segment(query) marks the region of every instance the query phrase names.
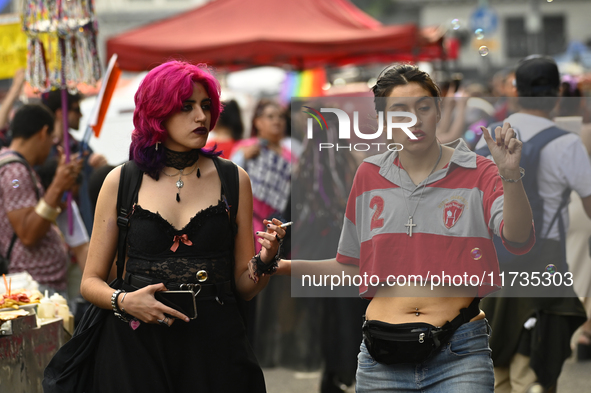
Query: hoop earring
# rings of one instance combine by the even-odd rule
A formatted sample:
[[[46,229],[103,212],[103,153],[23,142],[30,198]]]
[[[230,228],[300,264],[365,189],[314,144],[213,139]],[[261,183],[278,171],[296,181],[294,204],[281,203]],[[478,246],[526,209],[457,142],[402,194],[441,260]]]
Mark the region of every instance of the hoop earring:
[[[156,142],[155,147],[155,151],[158,151],[158,149],[160,142]]]

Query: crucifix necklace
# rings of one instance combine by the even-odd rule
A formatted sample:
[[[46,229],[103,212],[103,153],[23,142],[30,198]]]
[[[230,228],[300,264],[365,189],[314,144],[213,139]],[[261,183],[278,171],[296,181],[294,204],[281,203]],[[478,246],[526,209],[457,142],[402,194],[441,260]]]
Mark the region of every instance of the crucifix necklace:
[[[188,173],[183,173],[184,169],[180,169],[177,173],[170,175],[162,171],[162,173],[169,177],[174,177],[179,174],[179,177],[176,183],[177,190],[176,201],[180,203],[180,189],[184,187],[184,183],[182,179],[182,176],[186,176],[192,174],[198,166],[197,163],[194,168]],[[198,177],[200,177],[199,171],[198,173]]]
[[[442,156],[442,147],[439,143],[439,156],[437,161],[429,174],[424,182],[420,196],[414,210],[411,215],[406,198],[404,189],[402,186],[402,182],[400,172],[400,166],[402,165],[399,156],[399,160],[398,173],[399,177],[400,185],[405,203],[406,208],[409,216],[408,221],[405,225],[407,234],[410,237],[412,237],[413,228],[417,226],[417,224],[413,223],[413,215],[415,214],[422,197],[430,176],[432,174],[439,163]]]

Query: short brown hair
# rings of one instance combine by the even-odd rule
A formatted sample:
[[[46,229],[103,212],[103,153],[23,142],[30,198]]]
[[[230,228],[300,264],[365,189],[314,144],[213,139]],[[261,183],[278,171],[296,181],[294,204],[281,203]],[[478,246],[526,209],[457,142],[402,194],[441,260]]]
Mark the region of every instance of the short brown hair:
[[[371,89],[374,94],[374,103],[376,112],[384,111],[385,102],[379,98],[388,97],[391,92],[395,87],[408,84],[412,82],[417,83],[431,94],[435,99],[436,104],[438,107],[441,97],[441,93],[439,88],[432,79],[429,74],[421,70],[416,66],[409,64],[395,64],[385,68],[379,75],[375,85]]]

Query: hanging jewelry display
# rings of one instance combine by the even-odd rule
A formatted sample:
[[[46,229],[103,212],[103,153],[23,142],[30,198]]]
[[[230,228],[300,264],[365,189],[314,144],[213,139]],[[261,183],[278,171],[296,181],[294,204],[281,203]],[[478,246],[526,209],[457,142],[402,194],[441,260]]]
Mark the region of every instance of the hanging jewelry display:
[[[68,97],[66,91],[77,93],[77,86],[81,83],[96,84],[101,75],[100,62],[96,48],[96,38],[98,31],[98,25],[95,17],[93,0],[22,0],[22,10],[23,30],[28,36],[26,79],[36,91],[44,91],[55,89],[61,90],[61,96],[62,108],[66,108]],[[72,195],[69,191],[67,195],[68,217],[68,226],[71,235],[73,230],[73,218],[71,205]],[[63,132],[66,163],[70,161],[69,132]],[[64,130],[68,130],[68,111],[63,110],[62,115],[62,125]],[[47,53],[44,49],[44,41],[47,45]]]
[[[61,89],[65,88],[72,93],[77,92],[77,85],[81,83],[95,85],[101,76],[101,67],[96,44],[98,29],[98,24],[95,16],[93,0],[26,0],[22,2],[23,30],[28,34],[27,67],[26,79],[35,90],[42,91],[50,89]],[[57,44],[57,40],[63,40],[62,45]]]

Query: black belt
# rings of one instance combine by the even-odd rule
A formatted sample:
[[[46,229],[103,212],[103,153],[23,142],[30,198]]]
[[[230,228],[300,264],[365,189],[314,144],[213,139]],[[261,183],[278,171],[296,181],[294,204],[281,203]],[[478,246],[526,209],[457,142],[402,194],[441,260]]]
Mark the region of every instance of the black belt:
[[[125,282],[138,289],[150,285],[160,283],[164,283],[168,290],[193,290],[196,294],[196,299],[214,298],[219,297],[231,297],[233,294],[230,281],[211,284],[189,283],[165,282],[164,280],[128,273],[125,278]]]

